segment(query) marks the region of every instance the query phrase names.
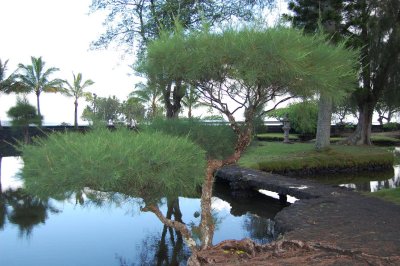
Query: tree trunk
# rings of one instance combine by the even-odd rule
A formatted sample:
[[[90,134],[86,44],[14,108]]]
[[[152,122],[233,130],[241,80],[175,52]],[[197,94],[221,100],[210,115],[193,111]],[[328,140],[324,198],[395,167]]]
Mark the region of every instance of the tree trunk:
[[[330,143],[330,130],[331,126],[332,108],[332,97],[321,93],[320,98],[318,104],[318,113],[317,132],[316,136],[315,149],[319,151],[320,151],[329,147]]]
[[[362,106],[359,111],[359,115],[357,127],[354,133],[350,136],[344,141],[348,144],[355,145],[371,145],[371,137],[372,119],[374,108],[374,104],[370,102],[365,102]]]
[[[192,118],[192,106],[193,105],[189,104],[188,109],[188,117],[189,119]]]
[[[29,130],[29,125],[25,126],[24,125],[23,130],[24,140],[25,144],[29,144],[30,143]]]
[[[1,173],[2,161],[2,157],[0,154],[0,196],[2,193],[2,188],[1,177]]]
[[[78,107],[78,100],[76,97],[74,104],[74,126],[76,130],[78,127],[78,121],[77,117]]]
[[[41,117],[40,104],[40,99],[39,101],[40,93],[38,92],[36,93],[37,99],[37,112],[39,117]]]
[[[180,112],[182,106],[181,105],[181,101],[185,94],[185,91],[183,90],[181,81],[178,81],[175,83],[175,87],[172,91],[172,83],[169,83],[164,90],[164,95],[163,93],[165,103],[166,111],[166,117],[169,118],[177,118]],[[171,92],[172,94],[172,100],[171,97]]]
[[[196,243],[193,238],[191,233],[185,224],[182,223],[178,221],[174,221],[170,219],[167,219],[162,213],[156,204],[153,204],[149,205],[145,205],[147,206],[141,209],[143,212],[149,211],[153,212],[164,225],[171,227],[180,232],[185,239],[190,249],[194,252],[195,252],[196,248]]]
[[[209,161],[207,165],[206,178],[202,186],[201,205],[201,214],[200,231],[201,245],[200,249],[205,249],[211,246],[215,228],[215,226],[211,211],[211,207],[212,189],[214,181],[214,174],[217,169],[222,165],[221,161],[216,160],[214,161]]]

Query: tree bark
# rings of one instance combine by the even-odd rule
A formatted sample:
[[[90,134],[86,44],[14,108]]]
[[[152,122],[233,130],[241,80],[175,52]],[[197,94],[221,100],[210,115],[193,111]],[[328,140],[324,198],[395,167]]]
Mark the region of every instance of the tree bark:
[[[2,188],[1,177],[1,173],[2,161],[2,157],[0,154],[0,195],[2,195]]]
[[[370,102],[365,102],[361,107],[359,111],[359,115],[358,122],[355,132],[345,140],[345,143],[353,145],[371,145],[371,138],[372,118],[375,104]]]
[[[182,82],[180,81],[176,81],[175,86],[175,87],[172,91],[172,83],[169,83],[164,90],[164,95],[163,93],[165,103],[166,111],[166,117],[169,118],[177,118],[180,112],[182,106],[181,105],[181,101],[185,94],[184,90],[182,88]],[[172,100],[171,97],[171,93],[172,95]]]
[[[202,186],[201,205],[201,220],[200,224],[201,240],[201,245],[200,249],[202,250],[212,246],[212,241],[214,233],[215,226],[211,211],[211,207],[212,189],[214,181],[214,174],[217,169],[222,166],[222,161],[218,160],[211,160],[207,162],[206,178]]]
[[[25,126],[24,125],[23,130],[24,140],[25,144],[29,144],[30,142],[29,129],[29,125]]]
[[[167,219],[162,213],[156,204],[152,204],[140,209],[143,211],[150,211],[154,213],[164,225],[171,227],[180,232],[187,242],[189,247],[192,251],[196,250],[195,242],[193,238],[192,237],[191,233],[188,229],[186,225],[180,222],[171,220],[172,219]]]
[[[188,118],[191,119],[192,117],[192,107],[191,103],[188,107]]]
[[[37,99],[36,98],[37,102],[37,112],[39,117],[41,117],[40,104],[40,99],[39,101],[40,93],[38,92],[36,93]]]
[[[331,126],[332,108],[332,97],[328,95],[321,93],[320,98],[318,104],[318,115],[317,130],[315,146],[316,150],[320,151],[329,147],[330,145],[330,130]]]
[[[76,98],[74,102],[74,126],[76,130],[78,127],[78,121],[77,117],[78,107],[78,99]]]

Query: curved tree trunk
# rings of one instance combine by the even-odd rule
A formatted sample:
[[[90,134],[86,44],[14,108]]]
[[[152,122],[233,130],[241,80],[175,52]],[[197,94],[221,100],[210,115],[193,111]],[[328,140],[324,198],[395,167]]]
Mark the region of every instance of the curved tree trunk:
[[[321,93],[320,98],[318,104],[318,115],[317,130],[315,146],[316,150],[322,150],[328,148],[330,145],[330,130],[331,126],[332,108],[332,97]]]

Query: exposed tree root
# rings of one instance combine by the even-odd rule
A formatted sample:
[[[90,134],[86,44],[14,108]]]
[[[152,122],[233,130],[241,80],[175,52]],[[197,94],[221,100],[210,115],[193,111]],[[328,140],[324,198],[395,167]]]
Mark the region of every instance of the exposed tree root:
[[[357,250],[348,250],[337,247],[319,243],[308,243],[296,240],[280,240],[267,245],[259,245],[248,239],[239,241],[235,240],[230,240],[224,241],[214,247],[201,251],[196,254],[196,259],[192,256],[188,264],[192,266],[196,265],[334,265],[400,265],[400,256],[385,257],[381,257],[364,253]]]

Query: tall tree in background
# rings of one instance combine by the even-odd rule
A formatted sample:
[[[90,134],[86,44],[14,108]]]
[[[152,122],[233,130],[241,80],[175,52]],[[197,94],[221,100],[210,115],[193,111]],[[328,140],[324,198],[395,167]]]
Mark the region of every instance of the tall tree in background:
[[[163,95],[162,88],[156,84],[149,82],[145,84],[141,82],[135,85],[135,90],[129,94],[129,98],[133,98],[137,99],[140,103],[147,105],[149,105],[149,108],[147,116],[151,119],[155,118],[159,112],[160,109],[162,109],[159,105],[163,97]]]
[[[40,107],[40,102],[39,98],[42,92],[57,92],[61,87],[64,81],[60,79],[50,79],[50,76],[60,69],[52,67],[45,69],[45,63],[42,59],[42,57],[37,58],[32,56],[31,59],[31,65],[18,64],[20,74],[17,75],[17,77],[22,84],[29,89],[30,92],[34,92],[36,94],[37,102],[37,112],[38,116],[41,116]]]
[[[28,88],[24,87],[22,83],[17,81],[16,78],[15,73],[10,74],[12,75],[6,76],[8,60],[7,60],[3,62],[0,58],[0,94],[4,93],[8,94],[13,92],[17,93],[22,92],[26,92],[27,89]],[[1,126],[1,120],[0,122],[0,128]]]
[[[11,76],[10,76],[6,78],[7,65],[8,61],[7,59],[4,63],[0,58],[0,93],[9,93],[11,92],[11,88],[12,80]],[[1,119],[0,121],[0,128],[1,126]],[[1,164],[1,160],[0,162]]]
[[[304,29],[305,33],[314,34],[321,30],[328,35],[330,42],[337,43],[342,37],[340,33],[340,24],[343,19],[341,11],[344,5],[343,0],[309,1],[311,0],[298,0],[289,2],[289,9],[293,11],[294,15],[285,15],[286,19],[291,21],[295,27]],[[323,91],[319,92],[318,111],[318,117],[316,139],[315,146],[318,151],[329,147],[330,143],[330,130],[331,126],[333,102],[334,98],[332,94],[328,94]]]
[[[193,109],[201,106],[202,105],[199,101],[200,99],[200,95],[196,89],[192,86],[190,85],[185,86],[187,87],[185,95],[183,99],[182,100],[183,105],[188,109],[188,117],[189,119],[192,118],[192,111]]]
[[[350,44],[361,49],[360,59],[361,67],[359,78],[359,88],[354,92],[352,97],[355,101],[359,111],[358,124],[354,133],[348,138],[347,142],[351,144],[371,144],[371,135],[372,117],[376,104],[390,87],[400,63],[400,2],[397,0],[360,0],[348,1],[342,0],[342,7],[331,11],[335,11],[337,17],[341,17],[339,27],[341,35],[350,37]],[[288,7],[295,12],[293,21],[299,20],[304,22],[303,26],[314,25],[317,23],[317,19],[312,14],[317,12],[309,8],[311,1],[291,1]],[[318,1],[324,3],[328,1]]]
[[[92,107],[86,106],[81,117],[85,120],[91,121],[95,123],[100,122],[107,124],[109,123],[113,123],[118,120],[118,119],[121,114],[121,105],[119,100],[116,96],[112,96],[107,98],[101,97],[92,98]]]
[[[94,84],[94,82],[93,81],[89,79],[84,81],[82,79],[82,74],[78,73],[76,77],[74,73],[73,75],[73,80],[72,84],[65,80],[65,85],[66,83],[67,87],[61,89],[61,93],[69,97],[74,97],[74,125],[76,129],[78,126],[78,99],[85,96],[88,93],[83,90],[90,86]]]
[[[135,127],[137,122],[144,120],[146,110],[145,109],[144,105],[136,98],[128,98],[127,100],[122,102],[121,105],[121,113],[124,115],[125,121],[130,127]]]
[[[104,24],[107,25],[107,30],[93,43],[93,47],[98,48],[105,47],[114,42],[125,47],[130,51],[136,46],[138,47],[137,54],[139,61],[143,56],[146,48],[149,42],[160,37],[161,30],[173,32],[175,26],[175,22],[178,21],[184,29],[199,29],[205,21],[211,25],[222,22],[231,21],[235,18],[245,21],[249,21],[254,18],[256,13],[261,14],[262,9],[271,4],[274,0],[251,0],[247,1],[237,0],[167,0],[154,0],[150,1],[142,0],[92,0],[91,8],[92,12],[106,10],[108,14]],[[166,116],[170,118],[177,117],[180,112],[182,106],[181,101],[185,95],[185,91],[180,80],[170,80],[162,85],[163,94],[166,111]]]
[[[400,112],[400,67],[397,67],[394,71],[390,76],[388,84],[387,89],[384,90],[383,95],[378,101],[377,105],[376,105],[375,109],[378,113],[379,117],[378,120],[381,125],[383,125],[383,119],[385,119],[387,123],[390,123],[395,114]]]

